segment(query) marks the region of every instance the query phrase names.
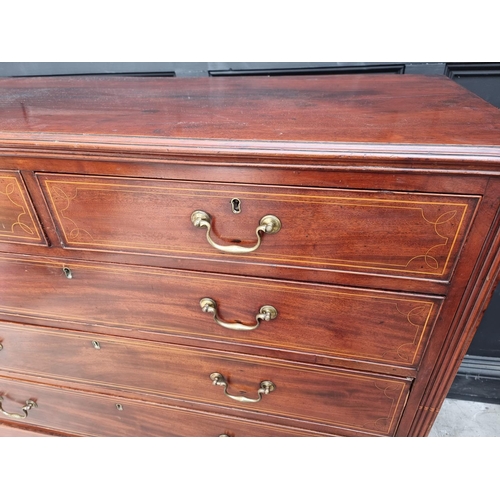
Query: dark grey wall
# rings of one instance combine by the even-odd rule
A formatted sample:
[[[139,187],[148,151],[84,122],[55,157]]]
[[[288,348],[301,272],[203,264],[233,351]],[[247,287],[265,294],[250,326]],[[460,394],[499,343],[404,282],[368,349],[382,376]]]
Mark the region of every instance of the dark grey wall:
[[[239,74],[257,73],[272,74],[278,72],[329,72],[333,73],[354,72],[382,72],[391,71],[383,68],[403,68],[394,72],[429,74],[445,74],[446,68],[446,63],[369,63],[357,62],[353,63],[323,62],[296,62],[292,63],[270,62],[203,62],[177,63],[167,62],[163,63],[153,62],[91,63],[70,63],[48,62],[35,63],[25,62],[12,62],[8,63],[0,63],[0,77],[17,76],[61,75],[78,74],[102,74],[131,73],[148,74],[155,73],[172,74],[178,77],[192,77],[215,76],[221,72]]]

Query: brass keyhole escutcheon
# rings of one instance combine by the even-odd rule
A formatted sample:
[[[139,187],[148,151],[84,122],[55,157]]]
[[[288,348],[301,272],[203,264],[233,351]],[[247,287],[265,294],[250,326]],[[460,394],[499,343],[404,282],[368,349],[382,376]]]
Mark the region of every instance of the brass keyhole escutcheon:
[[[241,201],[237,198],[232,198],[230,204],[231,202],[231,206],[232,212],[237,214],[241,213]]]

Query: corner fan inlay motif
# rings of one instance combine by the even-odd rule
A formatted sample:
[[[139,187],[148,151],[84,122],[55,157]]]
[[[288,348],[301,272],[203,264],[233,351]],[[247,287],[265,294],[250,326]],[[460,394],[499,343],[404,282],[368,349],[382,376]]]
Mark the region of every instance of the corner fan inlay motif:
[[[425,263],[429,268],[437,270],[440,267],[437,259],[431,255],[432,251],[439,247],[447,247],[450,238],[442,234],[438,230],[438,226],[441,226],[453,220],[457,214],[456,210],[447,212],[439,216],[437,220],[434,223],[426,218],[422,209],[421,210],[423,219],[430,224],[434,226],[434,229],[437,235],[444,240],[444,242],[433,246],[428,249],[425,254],[416,256],[409,260],[406,266],[407,268],[410,264],[410,263],[416,259],[423,258]]]
[[[0,236],[39,240],[39,236],[34,225],[20,187],[16,178],[9,176],[2,176],[0,179],[0,206],[2,209],[0,212]]]

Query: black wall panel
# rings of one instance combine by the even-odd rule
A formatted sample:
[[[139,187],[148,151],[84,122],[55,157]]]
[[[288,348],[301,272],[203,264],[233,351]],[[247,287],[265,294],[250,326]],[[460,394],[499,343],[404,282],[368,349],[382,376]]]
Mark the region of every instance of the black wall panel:
[[[446,65],[445,74],[447,76],[492,104],[500,108],[500,63],[476,63],[470,64],[451,63]]]

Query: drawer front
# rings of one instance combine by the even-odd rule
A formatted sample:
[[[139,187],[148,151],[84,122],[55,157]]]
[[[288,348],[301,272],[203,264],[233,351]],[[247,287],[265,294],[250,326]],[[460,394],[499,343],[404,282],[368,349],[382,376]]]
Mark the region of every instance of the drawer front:
[[[0,242],[33,244],[46,246],[46,241],[37,219],[28,194],[21,177],[17,172],[7,171],[0,170]]]
[[[47,429],[32,427],[23,425],[13,424],[6,422],[4,424],[0,424],[0,437],[54,437],[58,436],[62,437],[66,437],[73,434],[68,434],[55,431],[51,431]]]
[[[188,258],[233,260],[314,268],[448,280],[470,224],[479,197],[324,189],[282,188],[278,187],[122,179],[90,176],[39,174],[39,180],[65,246],[71,248],[154,254]],[[210,236],[215,244],[223,246],[233,245],[249,248],[257,244],[256,230],[263,216],[274,215],[281,221],[281,229],[275,234],[263,234],[259,248],[242,255],[233,255],[212,247],[205,238],[206,228],[194,227],[190,216],[198,209],[208,213],[211,218]],[[236,207],[232,202],[233,198],[239,200]]]
[[[144,330],[184,337],[197,338],[287,350],[346,359],[369,361],[405,367],[417,367],[443,300],[439,298],[387,292],[365,291],[325,285],[312,285],[247,278],[238,278],[202,273],[75,262],[38,261],[34,259],[0,256],[0,312],[10,315],[41,318],[47,326],[57,326],[61,321],[106,327],[125,328],[132,331]],[[255,319],[262,306],[271,305],[277,310],[277,317],[269,321]],[[199,301],[210,297],[217,306],[204,313]],[[231,329],[242,325],[258,327],[253,330],[243,331]],[[65,278],[63,266],[71,269],[72,279]],[[214,322],[215,311],[219,323]]]
[[[401,414],[410,383],[406,379],[319,367],[265,358],[150,342],[119,339],[112,337],[16,327],[11,330],[12,337],[5,336],[0,356],[2,368],[36,376],[58,377],[80,383],[112,387],[133,393],[149,394],[272,415],[330,426],[346,427],[356,430],[386,435],[393,433]],[[269,380],[276,386],[275,390],[263,396],[259,402],[236,401],[226,395],[223,386],[214,386],[210,377],[212,373],[219,373],[227,379],[229,394],[259,399],[260,382]]]
[[[0,393],[3,398],[2,405],[6,412],[23,415],[22,409],[27,400],[35,401],[37,406],[30,409],[24,422],[34,425],[80,435],[95,436],[121,436],[140,437],[163,436],[171,437],[180,436],[207,437],[227,436],[232,437],[266,437],[319,436],[327,434],[297,428],[179,408],[117,398],[112,396],[56,388],[49,386],[16,382],[0,377]],[[0,435],[21,435],[22,430],[9,428],[6,424],[20,420],[0,414]],[[32,434],[25,431],[24,435],[34,435],[36,431],[31,430]],[[41,428],[39,434],[44,432]]]

